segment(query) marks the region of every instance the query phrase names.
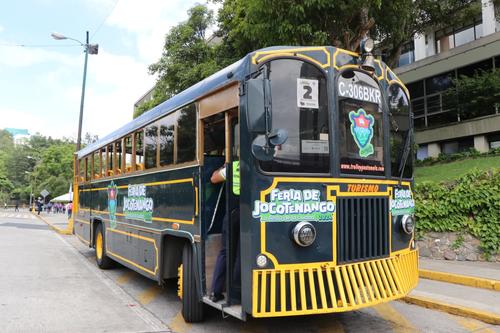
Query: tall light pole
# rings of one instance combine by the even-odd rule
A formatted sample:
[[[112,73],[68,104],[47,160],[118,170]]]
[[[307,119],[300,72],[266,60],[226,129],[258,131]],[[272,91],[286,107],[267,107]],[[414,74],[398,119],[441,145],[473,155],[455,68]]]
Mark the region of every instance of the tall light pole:
[[[79,151],[81,147],[81,141],[82,123],[84,103],[85,91],[86,80],[87,66],[88,54],[98,54],[98,44],[89,44],[89,33],[90,32],[86,31],[86,43],[83,43],[76,39],[69,37],[63,35],[55,32],[50,35],[56,40],[63,40],[67,39],[72,40],[77,42],[84,47],[85,56],[84,67],[82,88],[80,108],[79,121],[78,130],[78,134],[76,146],[76,151]]]

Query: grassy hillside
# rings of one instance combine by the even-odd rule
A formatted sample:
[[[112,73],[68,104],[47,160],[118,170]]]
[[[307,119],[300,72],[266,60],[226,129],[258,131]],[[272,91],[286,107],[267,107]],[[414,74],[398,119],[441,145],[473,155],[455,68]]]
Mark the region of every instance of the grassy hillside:
[[[415,170],[415,180],[418,184],[423,181],[434,181],[438,182],[443,181],[449,181],[458,178],[474,168],[481,170],[486,170],[492,168],[500,168],[500,156],[490,156],[488,157],[481,157],[473,159],[465,159],[443,164],[438,164],[430,166],[418,167]]]

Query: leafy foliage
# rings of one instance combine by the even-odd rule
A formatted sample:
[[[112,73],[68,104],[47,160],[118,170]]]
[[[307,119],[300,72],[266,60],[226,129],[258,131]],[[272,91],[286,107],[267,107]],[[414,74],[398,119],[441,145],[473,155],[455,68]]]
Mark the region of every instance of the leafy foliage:
[[[415,191],[417,228],[420,233],[429,231],[444,232],[467,232],[480,239],[482,249],[486,255],[500,254],[500,169],[496,168],[489,171],[482,171],[474,170],[459,178],[455,182],[447,183],[424,182],[416,185]]]
[[[73,142],[68,139],[55,139],[37,134],[32,135],[26,144],[15,145],[12,136],[6,131],[0,129],[0,203],[28,202],[31,193],[38,197],[41,190],[46,189],[50,192],[52,197],[60,195],[67,192],[72,178],[72,174],[73,162],[72,158],[75,146]]]
[[[207,29],[213,22],[213,13],[203,5],[196,5],[188,11],[189,16],[188,20],[172,28],[166,36],[163,54],[159,61],[149,66],[150,74],[158,74],[158,80],[153,92],[153,100],[141,106],[134,111],[134,118],[151,108],[183,90],[193,85],[202,79],[212,74],[220,68],[216,63],[214,58],[215,54],[215,48],[206,41],[206,33]]]
[[[500,107],[500,69],[496,69],[493,71],[478,71],[471,77],[462,75],[458,79],[454,80],[454,87],[451,92],[456,94],[460,106],[461,118],[468,119],[485,115],[494,114]]]

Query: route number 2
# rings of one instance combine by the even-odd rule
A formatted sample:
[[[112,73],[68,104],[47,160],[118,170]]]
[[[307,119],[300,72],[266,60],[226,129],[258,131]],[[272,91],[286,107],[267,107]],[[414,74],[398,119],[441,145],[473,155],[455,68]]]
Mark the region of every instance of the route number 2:
[[[318,97],[318,80],[298,78],[297,81],[297,106],[300,108],[319,108]]]

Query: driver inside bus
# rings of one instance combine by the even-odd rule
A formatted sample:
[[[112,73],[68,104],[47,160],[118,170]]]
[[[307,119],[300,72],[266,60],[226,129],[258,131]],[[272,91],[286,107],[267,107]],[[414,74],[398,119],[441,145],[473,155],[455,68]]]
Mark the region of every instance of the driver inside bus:
[[[216,260],[212,283],[212,293],[210,297],[210,301],[217,302],[224,299],[223,292],[225,288],[227,251],[226,246],[226,236],[229,220],[229,219],[226,213],[223,218],[222,231],[222,244]],[[232,163],[233,171],[233,193],[239,197],[240,184],[239,175],[239,161],[235,161]],[[214,185],[226,181],[226,163],[221,167],[213,172],[210,180]],[[237,247],[233,277],[235,281],[239,281],[240,277],[240,257],[239,238],[236,243]],[[237,220],[232,219],[232,223],[238,230],[238,236],[239,234],[239,207],[232,211],[230,216],[238,216]]]

